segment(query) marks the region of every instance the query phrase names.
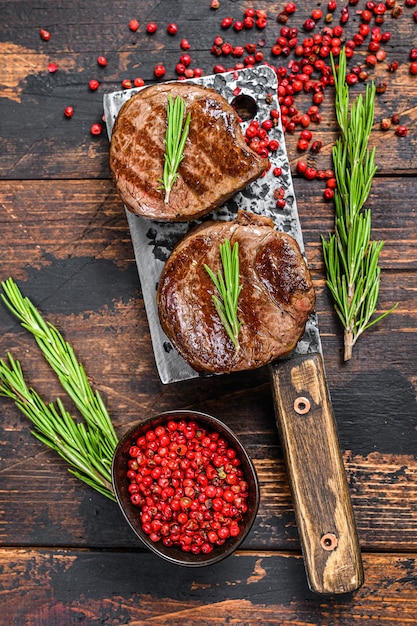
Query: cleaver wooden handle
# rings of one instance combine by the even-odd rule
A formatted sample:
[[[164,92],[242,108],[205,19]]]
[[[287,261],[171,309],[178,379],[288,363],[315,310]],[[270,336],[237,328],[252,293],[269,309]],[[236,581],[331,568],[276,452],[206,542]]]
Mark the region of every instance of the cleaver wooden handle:
[[[273,363],[270,367],[277,422],[285,457],[290,485],[309,586],[312,591],[323,594],[340,594],[354,591],[363,584],[363,567],[351,501],[328,391],[321,354],[300,355]]]

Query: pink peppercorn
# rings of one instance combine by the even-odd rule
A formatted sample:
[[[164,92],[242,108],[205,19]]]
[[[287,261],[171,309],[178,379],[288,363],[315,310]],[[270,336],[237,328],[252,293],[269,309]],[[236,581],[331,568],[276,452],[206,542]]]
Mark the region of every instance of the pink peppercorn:
[[[165,67],[161,64],[157,64],[154,68],[154,73],[155,77],[160,78],[161,78],[165,75],[166,71]]]
[[[97,123],[95,123],[91,126],[90,130],[91,134],[96,136],[101,134],[103,129],[101,124]]]
[[[178,26],[174,23],[170,23],[167,27],[167,32],[168,34],[173,36],[174,35],[178,32]]]
[[[49,41],[50,39],[50,32],[44,29],[40,29],[40,35],[41,39],[45,41]]]
[[[226,17],[222,19],[221,26],[224,30],[225,29],[229,28],[232,24],[233,22],[233,18],[231,17]]]
[[[408,134],[408,128],[405,126],[401,125],[396,128],[395,133],[397,136],[404,137]]]
[[[326,200],[330,200],[333,199],[334,195],[334,190],[330,188],[325,188],[323,192],[323,195]]]

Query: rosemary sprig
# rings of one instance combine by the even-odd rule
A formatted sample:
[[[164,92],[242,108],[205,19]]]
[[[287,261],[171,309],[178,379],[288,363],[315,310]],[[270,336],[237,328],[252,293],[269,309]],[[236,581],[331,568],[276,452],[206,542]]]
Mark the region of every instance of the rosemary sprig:
[[[241,324],[238,318],[237,312],[238,308],[238,299],[243,286],[240,283],[240,271],[238,242],[237,241],[231,249],[230,239],[226,239],[219,247],[219,251],[223,268],[218,270],[217,275],[205,264],[204,266],[218,291],[220,298],[215,294],[212,295],[212,299],[217,312],[237,352],[240,348],[238,337]]]
[[[178,176],[178,169],[183,157],[183,152],[188,135],[191,118],[191,114],[189,112],[184,122],[185,108],[185,100],[178,95],[173,101],[171,93],[168,98],[167,111],[167,126],[165,138],[165,148],[163,178],[158,180],[165,191],[164,203],[168,204],[171,190]]]
[[[35,391],[27,386],[19,362],[8,355],[9,364],[0,360],[0,395],[10,397],[18,407],[36,426],[35,436],[49,446],[56,450],[75,470],[70,470],[79,478],[106,496],[114,500],[111,483],[111,466],[114,450],[118,442],[109,414],[99,393],[92,390],[83,367],[77,360],[73,349],[52,324],[44,320],[39,312],[29,299],[23,296],[14,281],[10,278],[1,284],[4,292],[1,296],[5,304],[20,321],[22,326],[32,333],[46,360],[57,375],[62,386],[77,407],[85,422],[76,422],[64,408],[60,398],[47,406]]]
[[[332,56],[331,60],[335,84],[335,111],[341,134],[332,149],[332,155],[337,186],[334,197],[335,207],[335,221],[334,234],[329,235],[329,239],[322,238],[323,254],[327,277],[327,284],[333,297],[335,309],[344,329],[344,360],[349,360],[352,355],[352,349],[361,334],[393,311],[397,304],[376,318],[371,319],[376,310],[380,284],[379,256],[384,245],[384,241],[371,241],[371,211],[363,207],[369,195],[373,178],[377,169],[375,162],[375,148],[369,149],[368,145],[374,118],[375,87],[374,83],[366,85],[365,95],[360,94],[350,105],[349,88],[345,80],[347,63],[344,48],[339,55],[339,65],[337,69]]]

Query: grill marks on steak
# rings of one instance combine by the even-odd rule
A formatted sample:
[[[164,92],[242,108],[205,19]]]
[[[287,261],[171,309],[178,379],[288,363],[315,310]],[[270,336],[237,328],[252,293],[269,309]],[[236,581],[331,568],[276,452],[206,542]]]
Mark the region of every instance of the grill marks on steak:
[[[158,308],[162,328],[178,351],[196,371],[207,371],[221,373],[257,368],[291,352],[304,331],[305,324],[314,307],[315,297],[311,278],[296,241],[289,235],[274,230],[272,220],[239,210],[237,219],[231,222],[211,221],[195,228],[177,244],[166,264],[160,279],[157,296]],[[239,335],[240,351],[236,351],[221,322],[214,307],[211,297],[216,290],[204,267],[205,263],[216,272],[220,266],[219,244],[229,238],[232,246],[238,240],[242,290],[239,298],[238,317],[242,323]]]
[[[208,88],[188,83],[172,82],[148,87],[140,91],[123,105],[115,122],[110,147],[110,166],[117,189],[127,208],[133,213],[161,221],[189,221],[205,215],[225,202],[238,191],[262,174],[268,165],[267,159],[262,159],[248,147],[240,128],[238,115],[221,95]],[[186,113],[191,112],[191,121],[183,158],[178,171],[179,175],[171,191],[169,205],[164,202],[165,193],[158,181],[163,175],[166,123],[166,110],[169,94],[174,99],[179,95],[186,100]]]

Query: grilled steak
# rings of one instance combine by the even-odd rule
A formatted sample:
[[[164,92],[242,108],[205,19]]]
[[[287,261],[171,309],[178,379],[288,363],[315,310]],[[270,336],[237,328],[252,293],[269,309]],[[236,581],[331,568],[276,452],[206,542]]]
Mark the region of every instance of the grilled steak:
[[[290,235],[275,231],[271,219],[240,210],[235,221],[210,221],[194,228],[175,247],[164,268],[159,283],[157,297],[159,315],[162,328],[180,354],[195,370],[222,373],[257,368],[291,352],[303,333],[309,314],[314,310],[315,296],[312,282],[298,245]],[[240,274],[242,287],[238,303],[238,317],[241,323],[239,334],[240,349],[236,351],[220,320],[211,298],[217,291],[203,264],[207,264],[216,274],[220,266],[219,244],[229,238],[232,247],[237,240],[239,244]]]
[[[115,122],[110,147],[110,166],[118,191],[126,206],[131,212],[160,221],[189,221],[206,214],[223,203],[253,180],[260,176],[268,165],[268,160],[260,157],[248,147],[239,125],[238,115],[223,97],[213,90],[192,84],[177,82],[149,86],[140,91],[123,105]],[[164,163],[167,101],[171,93],[173,99],[179,95],[186,100],[186,114],[191,113],[191,123],[182,161],[179,167],[179,175],[171,191],[168,205],[164,202],[165,194],[159,181],[162,177]]]

